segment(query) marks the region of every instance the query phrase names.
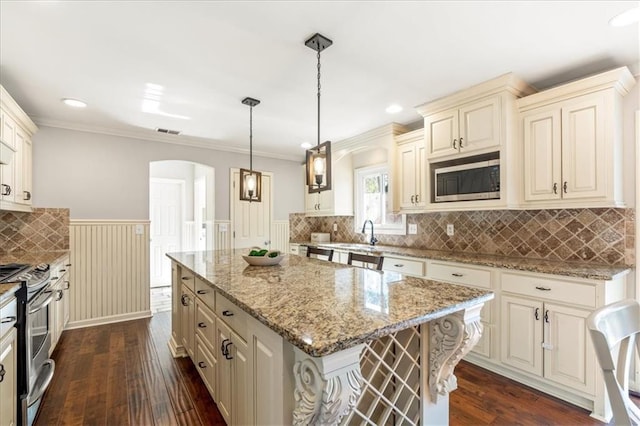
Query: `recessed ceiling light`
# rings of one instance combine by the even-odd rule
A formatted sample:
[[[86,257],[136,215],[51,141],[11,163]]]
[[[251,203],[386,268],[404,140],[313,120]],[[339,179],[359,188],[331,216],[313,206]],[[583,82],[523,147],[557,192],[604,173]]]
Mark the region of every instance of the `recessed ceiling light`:
[[[609,25],[616,27],[622,27],[630,25],[636,23],[640,20],[640,7],[635,7],[619,14],[614,17],[609,21]]]
[[[311,143],[307,142],[302,142],[300,146],[304,149],[308,149],[312,147]]]
[[[65,98],[61,101],[65,104],[72,107],[79,108],[83,108],[87,106],[88,105],[84,102],[80,100],[69,98]]]
[[[392,104],[385,109],[386,112],[392,114],[397,113],[403,110],[403,109],[400,105],[396,104]]]

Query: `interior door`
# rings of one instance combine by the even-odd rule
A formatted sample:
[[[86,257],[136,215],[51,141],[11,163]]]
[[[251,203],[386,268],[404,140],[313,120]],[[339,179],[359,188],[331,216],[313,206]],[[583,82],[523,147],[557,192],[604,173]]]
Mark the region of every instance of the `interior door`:
[[[183,180],[152,178],[150,182],[150,209],[151,255],[150,264],[151,268],[150,287],[171,286],[171,268],[170,259],[164,254],[181,250],[182,211],[184,186]]]
[[[232,169],[232,199],[230,204],[233,208],[232,214],[233,244],[233,248],[246,248],[255,246],[265,248],[270,248],[270,235],[272,207],[271,183],[272,175],[269,173],[262,173],[262,197],[261,202],[240,201],[239,182],[239,169]]]

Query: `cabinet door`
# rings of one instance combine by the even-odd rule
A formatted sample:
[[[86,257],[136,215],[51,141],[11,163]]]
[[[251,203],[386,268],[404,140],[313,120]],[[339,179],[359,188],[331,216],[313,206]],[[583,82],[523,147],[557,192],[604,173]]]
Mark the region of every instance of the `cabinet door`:
[[[184,346],[185,350],[190,357],[194,359],[195,309],[195,298],[192,292],[188,289],[186,285],[182,285],[181,305],[182,303],[181,314],[182,346]]]
[[[201,340],[200,335],[196,335],[195,342],[195,365],[202,379],[214,400],[217,400],[215,385],[216,387],[216,373],[217,365],[216,358],[210,352],[208,345]]]
[[[567,199],[601,197],[606,197],[605,184],[607,167],[612,167],[606,162],[605,119],[605,97],[596,93],[575,98],[571,103],[562,107],[562,184],[563,192],[562,197]]]
[[[428,174],[427,151],[423,141],[416,144],[416,174],[415,172],[416,178],[415,184],[416,192],[416,197],[415,208],[422,208],[426,207],[428,194],[430,193],[427,188],[427,172]]]
[[[183,307],[181,303],[182,289],[180,277],[180,272],[181,268],[174,262],[172,262],[172,309],[171,313],[172,329],[172,335],[173,343],[177,346],[182,345],[182,334],[181,323],[182,309]]]
[[[231,424],[236,425],[247,425],[252,424],[250,420],[252,416],[251,410],[252,406],[251,388],[249,385],[249,366],[248,355],[249,353],[247,343],[241,338],[232,332],[231,356],[234,358],[231,360],[232,376],[232,420]],[[259,389],[258,391],[271,393],[272,389]]]
[[[537,111],[523,115],[522,121],[523,127],[523,149],[524,197],[526,201],[561,199],[561,175],[562,171],[561,158],[561,114],[559,109],[552,109],[543,111]]]
[[[69,280],[69,276],[68,274],[63,282],[63,315],[62,328],[64,329],[69,321],[70,313],[70,287],[71,285]]]
[[[17,157],[15,154],[13,160],[10,164],[0,166],[0,198],[2,201],[15,202],[15,168]],[[16,125],[14,121],[4,112],[2,114],[2,140],[11,147],[15,149],[16,147],[15,139]]]
[[[458,109],[453,109],[425,117],[424,130],[425,128],[425,139],[429,157],[432,158],[454,154],[458,153],[459,144],[458,143],[459,138],[458,113]]]
[[[17,361],[16,338],[16,333],[13,327],[0,341],[0,371],[4,371],[0,378],[0,425],[7,425],[11,426],[16,425],[17,411]]]
[[[17,201],[26,205],[32,205],[32,160],[33,162],[32,153],[32,141],[26,136],[23,143],[22,166],[22,191],[16,195]]]
[[[542,329],[543,303],[526,299],[503,295],[501,299],[502,312],[501,321],[501,358],[502,362],[527,372],[542,376]]]
[[[545,343],[544,372],[545,378],[570,387],[593,395],[595,391],[595,377],[597,368],[591,342],[585,322],[590,312],[578,309],[546,303],[545,308]]]
[[[397,146],[397,154],[399,174],[399,192],[400,208],[405,209],[413,209],[415,206],[415,195],[419,193],[416,188],[417,176],[417,172],[416,167],[417,163],[416,156],[416,147],[414,143]]]
[[[488,148],[500,146],[500,99],[498,96],[491,98],[468,104],[461,107],[459,111],[460,126],[458,146],[461,153],[468,153]]]
[[[217,397],[216,404],[226,423],[231,425],[232,401],[232,369],[230,360],[222,352],[222,347],[229,347],[228,343],[231,342],[231,331],[227,325],[219,319],[216,323],[216,346],[215,351],[220,350],[218,357],[216,380],[216,391]]]
[[[256,321],[250,321],[252,330],[249,350],[252,355],[252,378],[253,396],[255,400],[252,404],[255,410],[253,420],[249,424],[263,424],[276,425],[285,424],[283,413],[284,378],[283,365],[283,338]],[[266,389],[270,390],[267,392],[260,391]]]
[[[334,190],[329,190],[327,191],[323,191],[318,194],[319,212],[322,215],[327,214],[332,216],[334,209]]]

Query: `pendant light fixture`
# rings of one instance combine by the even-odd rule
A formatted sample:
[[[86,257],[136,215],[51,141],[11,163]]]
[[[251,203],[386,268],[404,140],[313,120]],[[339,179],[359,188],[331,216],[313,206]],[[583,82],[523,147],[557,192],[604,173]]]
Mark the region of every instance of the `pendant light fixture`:
[[[316,32],[312,37],[305,41],[305,45],[317,52],[317,117],[318,121],[317,136],[317,146],[306,150],[306,179],[309,193],[315,193],[331,189],[331,141],[326,141],[320,144],[320,91],[321,87],[320,82],[321,73],[320,52],[332,45],[333,41]]]
[[[253,107],[259,104],[259,100],[247,97],[242,100],[242,104],[250,106],[250,150],[249,155],[250,161],[250,165],[249,169],[240,168],[240,200],[252,202],[261,202],[261,173],[253,170],[252,165],[252,113]]]

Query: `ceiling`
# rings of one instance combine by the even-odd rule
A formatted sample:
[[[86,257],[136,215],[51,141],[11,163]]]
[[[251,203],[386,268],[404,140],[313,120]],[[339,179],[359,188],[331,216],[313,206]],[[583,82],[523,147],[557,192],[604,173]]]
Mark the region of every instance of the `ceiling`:
[[[338,141],[391,122],[415,125],[421,119],[413,107],[511,71],[539,89],[625,64],[637,75],[640,50],[638,24],[620,28],[608,26],[608,19],[639,4],[635,1],[557,1],[507,2],[503,1],[347,2],[272,2],[132,1],[110,2],[60,1],[36,2],[0,1],[0,81],[37,124],[172,141],[246,153],[249,142],[249,108],[240,102],[247,95],[262,101],[253,111],[254,154],[282,158],[303,160],[302,142],[317,143],[316,52],[306,47],[303,41],[318,31],[335,42],[322,53],[321,140]],[[66,97],[83,99],[89,107],[75,110],[59,102]],[[157,127],[182,131],[180,136],[161,135],[153,131]],[[403,111],[392,115],[384,111],[392,103],[402,105]]]

